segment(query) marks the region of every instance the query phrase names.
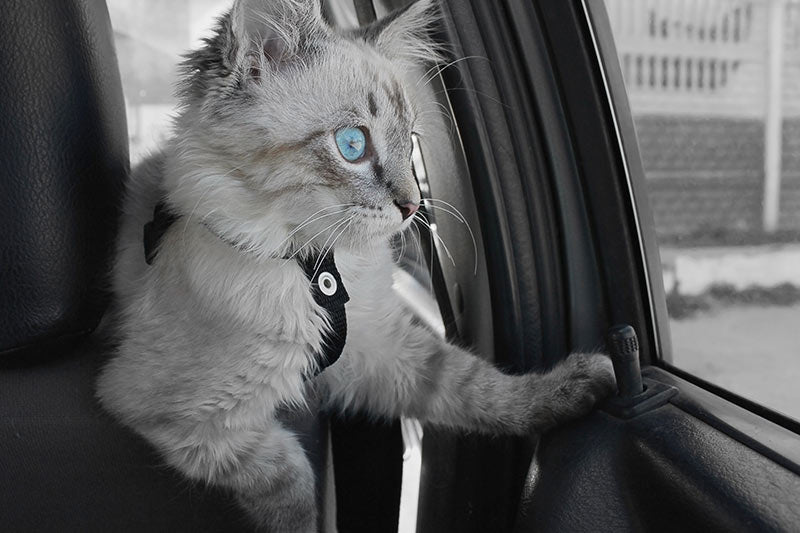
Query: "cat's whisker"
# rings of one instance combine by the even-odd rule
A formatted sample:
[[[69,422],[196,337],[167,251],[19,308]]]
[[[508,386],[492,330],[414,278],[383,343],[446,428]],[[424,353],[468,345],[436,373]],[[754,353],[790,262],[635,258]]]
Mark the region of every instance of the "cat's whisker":
[[[436,300],[436,296],[434,292],[432,274],[432,267],[434,259],[434,255],[435,249],[434,242],[430,242],[430,257],[427,268],[429,280],[429,291],[430,297],[434,300]],[[419,238],[420,244],[420,255],[424,260],[424,255],[422,251],[421,238],[421,230],[419,226],[418,222],[420,222],[415,215],[412,220],[413,224],[417,229],[417,233]]]
[[[326,211],[333,209],[352,207],[356,205],[355,203],[346,203],[344,204],[340,204],[328,206],[322,208],[316,211],[310,215],[300,223],[301,226],[307,222],[312,220],[315,216]]]
[[[411,227],[415,230],[416,234],[411,236],[415,236],[414,243],[416,247],[417,253],[417,259],[415,262],[414,273],[415,275],[418,266],[424,258],[422,249],[421,240],[421,235],[420,230],[417,224],[415,219],[412,219],[412,223]]]
[[[423,87],[427,85],[445,70],[463,61],[473,59],[481,59],[489,61],[488,57],[472,55],[474,56],[466,56],[449,62],[443,65],[435,65],[426,71],[421,78],[417,81],[416,85],[418,88],[423,79],[427,79],[423,85]],[[430,72],[434,70],[437,70],[432,74]]]
[[[353,214],[345,220],[348,224],[343,224],[333,229],[328,237],[321,247],[321,252],[314,265],[315,273],[321,265],[325,257],[330,251],[338,238],[338,235],[335,239],[334,236],[339,229],[343,226],[346,228],[349,224],[357,216]],[[333,237],[333,242],[331,242],[330,247],[327,246]]]
[[[423,109],[420,115],[424,115],[429,114],[436,112],[449,118],[452,123],[452,118],[450,115],[450,111],[445,105],[438,102],[430,102],[431,106],[427,109]]]
[[[419,87],[419,84],[426,78],[435,70],[440,67],[439,63],[435,64],[425,71],[415,84],[416,87]]]
[[[323,260],[327,253],[327,248],[328,244],[335,235],[339,228],[343,226],[345,221],[341,221],[343,222],[331,230],[328,236],[320,248],[320,252],[314,264],[314,275],[316,275],[316,272]],[[352,215],[345,220],[349,222],[353,215]]]
[[[422,198],[422,201],[429,202],[439,203],[443,204],[457,213],[462,220],[466,220],[466,218],[460,210],[455,206],[451,203],[439,198],[430,197]]]
[[[431,104],[436,108],[432,110],[427,110],[427,112],[435,111],[439,111],[443,116],[447,117],[449,121],[451,126],[451,131],[455,126],[455,122],[452,115],[450,108],[441,103],[437,101],[432,101]]]
[[[484,92],[472,88],[464,87],[447,87],[442,91],[436,92],[437,96],[443,92],[457,91],[456,90],[471,92],[475,94],[483,97],[511,111],[517,111],[513,107]]]
[[[433,237],[435,241],[439,242],[442,246],[448,258],[454,267],[457,267],[454,259],[442,237],[438,233],[438,232],[431,224],[423,214],[419,214],[420,218],[421,217],[418,221],[428,228],[429,232]]]
[[[441,236],[438,235],[438,233],[421,213],[417,212],[416,216],[420,218],[416,219],[427,227],[431,235],[441,244],[453,266],[456,267],[456,264],[453,257]]]
[[[350,207],[354,206],[356,204],[341,204],[337,206],[331,206],[322,209],[313,214],[291,232],[276,246],[276,250],[279,250],[298,232],[309,225],[325,218],[348,212]],[[346,208],[332,213],[328,213],[314,217],[319,213],[326,210],[337,207],[344,207]]]
[[[429,103],[439,108],[445,113],[449,114],[450,110],[449,108],[442,103],[434,100]]]
[[[331,250],[328,248],[328,244],[331,240],[341,228],[347,225],[356,215],[351,215],[342,219],[334,226],[328,230],[330,232],[328,236],[325,241],[319,249],[319,255],[316,260],[314,266],[315,269],[321,264],[322,260],[326,254]]]
[[[331,252],[336,242],[348,229],[353,222],[357,215],[352,215],[336,237],[333,240],[333,241],[328,248],[327,251],[323,251],[317,261],[318,264],[315,266],[315,270],[312,279],[317,275],[323,263],[323,260],[326,255]]]
[[[472,229],[462,212],[450,203],[440,199],[430,198],[424,198],[423,202],[426,208],[435,209],[449,214],[465,225],[471,238],[473,248],[474,264],[473,275],[477,275],[477,268],[478,258],[477,243]],[[435,202],[443,204],[448,207],[443,207],[435,204]]]
[[[305,243],[292,253],[288,259],[290,260],[297,256],[303,249],[311,243],[318,237],[327,231],[328,231],[342,223],[345,219],[344,216],[343,218],[331,224],[307,240]],[[288,260],[285,264],[289,264]]]
[[[419,116],[422,117],[426,115],[430,115],[432,114],[446,118],[449,123],[449,133],[452,137],[455,129],[455,123],[452,117],[447,113],[441,110],[437,109],[431,109],[429,110],[425,110],[419,113]]]
[[[400,233],[401,245],[400,251],[397,260],[394,262],[399,265],[402,261],[405,252],[406,244],[405,231],[401,231]]]

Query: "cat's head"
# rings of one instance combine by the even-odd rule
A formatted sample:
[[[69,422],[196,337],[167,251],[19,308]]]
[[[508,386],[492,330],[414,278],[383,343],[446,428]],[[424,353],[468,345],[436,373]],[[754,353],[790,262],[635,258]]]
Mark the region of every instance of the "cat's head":
[[[293,241],[295,247],[308,243],[318,248],[331,243],[352,248],[386,238],[407,226],[420,198],[411,165],[412,133],[421,128],[420,111],[413,96],[423,68],[439,58],[429,33],[436,15],[433,0],[421,0],[387,19],[358,31],[338,32],[324,22],[318,0],[237,0],[229,13],[223,16],[213,37],[186,58],[180,95],[183,107],[177,120],[172,163],[165,182],[170,201],[231,239],[265,255]],[[296,230],[287,242],[287,233]]]

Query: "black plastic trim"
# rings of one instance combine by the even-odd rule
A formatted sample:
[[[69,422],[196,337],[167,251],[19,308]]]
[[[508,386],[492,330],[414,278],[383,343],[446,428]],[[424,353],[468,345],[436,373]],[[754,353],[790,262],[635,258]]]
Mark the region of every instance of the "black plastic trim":
[[[740,397],[736,397],[737,403],[742,402],[749,407],[742,407],[731,401],[731,393],[724,391],[725,395],[716,395],[722,390],[704,382],[701,387],[675,374],[656,367],[647,367],[642,374],[652,380],[676,387],[680,393],[669,401],[685,412],[704,422],[796,474],[800,475],[800,446],[798,446],[798,424],[773,413],[766,413],[772,418],[778,417],[784,423],[789,422],[789,428],[750,411],[754,407],[764,411],[760,407]],[[709,387],[716,390],[711,391],[702,388]],[[687,375],[694,380],[698,379]]]
[[[442,41],[447,43],[455,58],[470,57],[445,69],[442,74],[463,145],[476,202],[489,281],[496,363],[508,371],[518,372],[547,366],[567,353],[565,273],[562,224],[556,212],[555,176],[550,163],[528,73],[516,36],[519,32],[506,6],[490,0],[451,0],[442,2],[443,16]],[[426,426],[418,522],[419,531],[509,531],[515,518],[519,493],[532,452],[531,443],[524,439],[473,435],[464,436]]]
[[[356,12],[358,22],[360,26],[363,26],[371,23],[376,20],[376,11],[372,0],[353,0],[354,7]]]
[[[652,306],[648,296],[647,274],[642,263],[642,255],[638,247],[637,222],[629,191],[627,169],[633,167],[625,161],[619,142],[614,111],[608,99],[603,72],[592,37],[592,31],[580,0],[535,3],[553,66],[553,74],[558,84],[565,119],[572,143],[573,158],[578,167],[584,204],[588,214],[592,248],[598,268],[597,284],[603,296],[604,309],[590,308],[587,302],[582,303],[587,315],[604,312],[607,319],[602,329],[610,323],[629,323],[640,333],[641,357],[645,364],[658,358],[659,346],[650,311]],[[601,337],[604,331],[595,333]]]
[[[515,372],[543,365],[544,344],[548,345],[547,354],[559,351],[549,345],[559,336],[559,320],[548,321],[548,329],[544,328],[542,318],[544,311],[558,313],[562,296],[558,293],[558,267],[552,263],[561,255],[558,251],[538,249],[536,243],[554,242],[553,238],[536,238],[543,233],[551,235],[557,231],[546,217],[548,191],[533,190],[527,176],[546,174],[546,168],[536,163],[538,140],[528,126],[527,88],[521,86],[520,66],[515,61],[518,51],[509,47],[507,36],[509,29],[502,10],[495,3],[476,0],[470,3],[455,2],[443,3],[446,39],[459,57],[471,56],[472,60],[460,62],[445,70],[443,75],[459,127],[476,196],[487,265],[490,276],[496,361]],[[542,208],[533,210],[529,204],[533,197]],[[552,301],[543,301],[543,291]],[[539,214],[537,220],[530,215],[533,211]],[[548,279],[546,287],[539,282]]]
[[[670,364],[663,363],[658,366],[678,377],[700,388],[705,389],[708,393],[713,394],[750,412],[754,415],[767,420],[797,434],[800,439],[800,422],[757,403],[678,368]]]
[[[676,388],[656,381],[645,378],[642,392],[630,398],[624,398],[617,396],[610,398],[603,404],[602,409],[613,416],[623,419],[630,419],[651,411],[667,403],[678,392]]]
[[[648,297],[654,347],[651,362],[657,359],[669,362],[672,356],[671,340],[660,254],[638,141],[612,31],[603,0],[580,0],[583,10],[593,49],[596,54],[611,119],[614,124],[618,150],[621,156],[628,192],[633,210],[630,214],[633,220],[644,269],[644,283]]]
[[[557,292],[544,301],[543,322],[547,319],[548,329],[558,331],[559,343],[552,339],[543,356],[545,366],[551,366],[571,350],[593,348],[601,342],[606,326],[603,297],[598,291],[599,283],[588,217],[583,200],[583,192],[558,82],[553,75],[554,69],[545,39],[541,19],[529,3],[516,0],[507,1],[508,18],[513,29],[506,38],[514,39],[520,64],[519,78],[524,84],[520,92],[527,95],[526,102],[529,109],[526,122],[537,129],[529,135],[530,143],[524,148],[535,153],[538,159],[536,168],[530,167],[524,178],[529,191],[528,204],[532,220],[546,216],[552,230],[543,231],[538,220],[531,230],[537,250],[537,261],[549,256],[553,264],[540,274],[540,284],[546,286],[553,282],[544,276],[547,272],[557,283]],[[556,310],[550,306],[559,304],[564,307]]]

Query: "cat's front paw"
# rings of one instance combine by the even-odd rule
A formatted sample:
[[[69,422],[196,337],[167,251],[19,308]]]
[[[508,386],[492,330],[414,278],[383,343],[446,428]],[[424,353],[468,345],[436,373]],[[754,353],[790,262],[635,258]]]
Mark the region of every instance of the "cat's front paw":
[[[547,376],[547,380],[552,388],[552,394],[549,400],[552,419],[548,425],[556,425],[588,414],[598,402],[614,393],[616,389],[616,384],[612,362],[607,355],[599,353],[574,353],[552,370]]]
[[[597,398],[604,398],[616,390],[616,381],[612,361],[608,355],[601,353],[574,353],[569,356],[563,364],[568,373],[568,377],[574,384],[583,386],[597,395]]]

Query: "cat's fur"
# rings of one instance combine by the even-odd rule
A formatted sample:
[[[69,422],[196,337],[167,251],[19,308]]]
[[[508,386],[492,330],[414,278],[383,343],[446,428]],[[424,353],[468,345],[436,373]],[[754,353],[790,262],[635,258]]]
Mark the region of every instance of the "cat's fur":
[[[98,397],[107,409],[157,447],[168,463],[191,478],[231,489],[254,521],[266,531],[313,531],[316,524],[313,472],[296,436],[275,418],[277,407],[304,406],[308,378],[330,409],[365,411],[380,417],[408,416],[460,430],[524,435],[540,432],[564,420],[584,414],[614,387],[610,362],[600,354],[574,354],[547,374],[510,376],[416,324],[392,290],[390,236],[408,226],[394,202],[420,201],[409,159],[412,128],[422,127],[407,74],[436,57],[435,46],[425,37],[435,10],[429,0],[418,2],[397,17],[365,32],[339,34],[324,24],[316,0],[239,0],[222,20],[214,37],[187,58],[181,95],[183,104],[172,140],[135,171],[129,186],[114,275],[118,312],[118,351],[98,378]],[[297,263],[280,256],[330,244],[335,234],[335,257],[351,299],[347,307],[349,331],[342,359],[312,380],[325,317],[311,296],[309,283]],[[166,231],[153,264],[146,266],[142,249],[142,229],[161,198],[181,217]],[[331,133],[343,126],[367,127],[371,151],[366,162],[351,164],[339,155]],[[301,226],[313,214],[326,217]]]

